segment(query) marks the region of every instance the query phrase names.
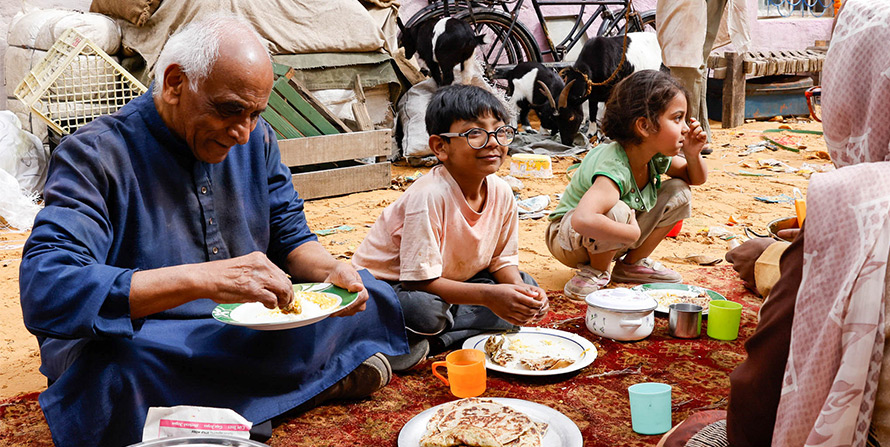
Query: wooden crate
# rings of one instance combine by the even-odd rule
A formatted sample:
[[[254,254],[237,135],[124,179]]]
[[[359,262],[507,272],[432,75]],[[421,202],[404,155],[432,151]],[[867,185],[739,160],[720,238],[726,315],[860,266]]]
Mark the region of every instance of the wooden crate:
[[[309,172],[297,172],[292,174],[293,185],[303,199],[310,199],[335,196],[389,187],[391,183],[391,163],[384,160],[391,154],[392,135],[389,129],[367,131],[278,140],[282,162],[295,170],[309,169]],[[376,163],[366,164],[352,162],[352,160],[374,157]],[[331,169],[331,163],[338,166]]]
[[[391,130],[372,130],[353,132],[311,94],[303,85],[293,78],[294,72],[292,68],[276,64],[275,69],[277,77],[269,102],[269,106],[262,115],[275,129],[283,163],[291,168],[294,187],[304,200],[335,196],[389,187],[391,183],[391,164],[385,160],[391,153]],[[365,164],[354,160],[372,158],[376,163]],[[357,108],[363,110],[364,104]]]

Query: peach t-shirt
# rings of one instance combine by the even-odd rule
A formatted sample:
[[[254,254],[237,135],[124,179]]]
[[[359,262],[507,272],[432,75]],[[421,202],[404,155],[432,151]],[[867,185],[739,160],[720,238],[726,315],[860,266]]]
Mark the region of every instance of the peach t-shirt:
[[[466,281],[484,269],[493,272],[510,265],[518,265],[518,219],[517,208],[509,185],[493,173],[486,178],[487,196],[481,214],[470,208],[459,187],[446,168],[438,165],[411,185],[399,199],[385,209],[355,253],[352,262],[358,268],[367,268],[376,278],[392,281],[421,281],[441,277],[457,281]]]

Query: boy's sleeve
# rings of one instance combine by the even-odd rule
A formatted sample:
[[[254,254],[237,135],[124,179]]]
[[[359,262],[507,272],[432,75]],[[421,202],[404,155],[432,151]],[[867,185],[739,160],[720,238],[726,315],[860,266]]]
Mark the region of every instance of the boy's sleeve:
[[[424,196],[405,205],[406,211],[399,250],[400,254],[399,281],[420,281],[434,279],[440,277],[443,271],[441,248],[442,233],[441,216],[441,210],[433,204],[429,203]]]
[[[506,196],[502,195],[502,209],[508,209],[509,211],[504,213],[501,228],[492,228],[491,231],[499,234],[499,239],[488,268],[489,272],[494,272],[511,265],[518,266],[518,208],[516,202],[512,196],[512,192],[507,192]]]

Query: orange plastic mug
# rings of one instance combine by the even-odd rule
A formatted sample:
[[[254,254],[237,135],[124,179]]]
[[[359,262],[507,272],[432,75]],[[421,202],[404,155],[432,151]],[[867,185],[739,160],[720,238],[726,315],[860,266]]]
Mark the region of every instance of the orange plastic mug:
[[[463,349],[454,351],[447,355],[445,361],[437,361],[432,364],[432,373],[449,386],[453,395],[460,398],[480,396],[486,389],[485,353],[476,349]],[[437,368],[445,366],[447,370],[448,379],[438,373]]]

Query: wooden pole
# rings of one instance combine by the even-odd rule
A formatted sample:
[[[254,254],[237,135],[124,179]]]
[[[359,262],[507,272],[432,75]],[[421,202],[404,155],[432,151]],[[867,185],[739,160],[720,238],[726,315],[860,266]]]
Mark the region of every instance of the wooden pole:
[[[738,54],[734,52],[727,52],[724,54],[727,64],[723,87],[722,122],[722,128],[732,128],[740,126],[744,123],[745,109],[745,89],[744,54]]]

